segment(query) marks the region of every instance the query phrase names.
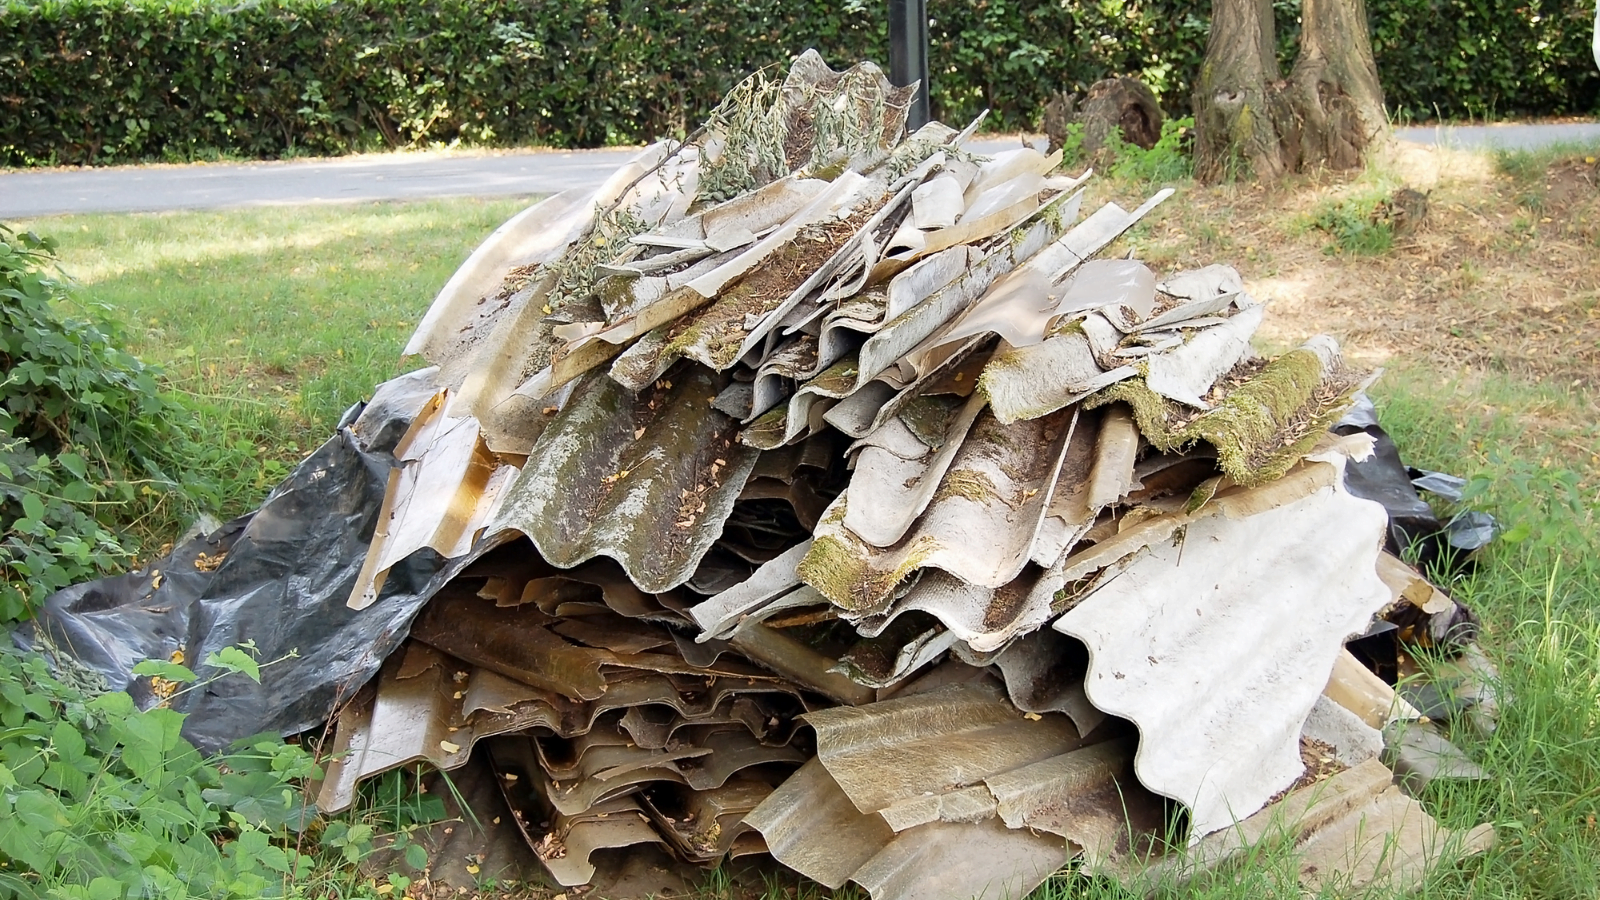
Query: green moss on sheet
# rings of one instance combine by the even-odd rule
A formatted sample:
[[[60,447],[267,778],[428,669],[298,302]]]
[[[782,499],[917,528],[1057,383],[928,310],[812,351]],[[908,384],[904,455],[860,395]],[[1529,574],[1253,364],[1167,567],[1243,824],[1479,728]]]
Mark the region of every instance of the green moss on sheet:
[[[1130,405],[1142,435],[1160,451],[1170,452],[1203,440],[1216,447],[1223,471],[1241,485],[1256,486],[1279,478],[1314,445],[1319,435],[1343,411],[1356,380],[1339,372],[1325,373],[1319,356],[1301,348],[1278,357],[1233,390],[1212,409],[1186,422],[1182,417],[1184,407],[1152,392],[1141,378],[1130,379],[1107,388],[1083,401],[1086,409],[1120,401]]]
[[[919,441],[933,450],[937,450],[943,446],[947,438],[950,425],[965,401],[950,395],[922,395],[907,402],[899,413],[899,418]]]
[[[631,310],[635,300],[633,290],[640,277],[635,275],[613,275],[601,278],[595,287],[604,308],[610,314],[626,313]]]
[[[779,446],[787,429],[788,404],[785,402],[763,414],[752,422],[740,435],[740,442],[759,449],[771,449]]]
[[[932,502],[937,503],[951,497],[960,497],[975,503],[985,504],[999,496],[998,489],[992,480],[986,473],[971,469],[957,469],[947,473],[935,494]]]
[[[847,533],[818,536],[796,570],[802,580],[838,606],[851,611],[871,610],[883,606],[899,583],[923,564],[936,547],[936,542],[926,534],[917,538],[900,555],[900,562],[888,570],[875,570],[871,564],[874,549]]]
[[[822,371],[809,382],[809,386],[829,395],[839,396],[854,388],[859,372],[859,365],[856,357],[852,355]]]

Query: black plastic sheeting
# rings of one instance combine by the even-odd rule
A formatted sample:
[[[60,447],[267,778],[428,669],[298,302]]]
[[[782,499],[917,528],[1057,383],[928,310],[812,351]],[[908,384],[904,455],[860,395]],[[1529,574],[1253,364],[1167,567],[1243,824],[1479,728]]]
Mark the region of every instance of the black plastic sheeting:
[[[1378,423],[1375,408],[1366,395],[1359,395],[1356,402],[1332,430],[1341,436],[1364,432],[1374,437],[1374,454],[1366,460],[1346,465],[1346,488],[1355,496],[1383,504],[1389,516],[1387,550],[1416,564],[1421,570],[1454,573],[1471,565],[1473,552],[1490,543],[1500,531],[1496,520],[1484,511],[1464,510],[1442,521],[1418,490],[1425,490],[1451,502],[1461,502],[1466,480],[1452,475],[1406,467],[1393,440]]]
[[[382,384],[369,405],[353,407],[331,439],[299,465],[257,511],[185,544],[143,570],[70,587],[48,598],[36,620],[15,632],[18,645],[54,651],[102,674],[110,688],[128,690],[143,707],[157,702],[146,680],[132,677],[131,668],[145,659],[168,659],[178,648],[202,679],[218,673],[201,665],[209,653],[251,640],[262,662],[297,653],[265,670],[260,684],[235,674],[172,699],[172,708],[188,714],[183,734],[201,749],[214,752],[243,737],[265,732],[293,735],[319,727],[374,674],[407,634],[413,617],[439,588],[490,546],[477,546],[469,556],[448,562],[429,549],[416,552],[391,570],[378,601],[360,612],[345,605],[367,553],[395,457],[391,453],[420,406],[437,391],[430,368]],[[1417,491],[1420,487],[1458,501],[1463,481],[1452,476],[1408,469],[1364,396],[1333,429],[1342,435],[1364,430],[1376,440],[1374,456],[1346,468],[1350,493],[1382,503],[1390,515],[1389,549],[1427,565],[1458,565],[1495,536],[1496,524],[1484,513],[1465,513],[1442,523]],[[210,573],[195,567],[201,553],[224,560]]]
[[[368,406],[351,408],[335,435],[298,466],[257,511],[187,543],[145,569],[64,589],[48,598],[35,621],[19,629],[15,637],[21,646],[43,649],[39,628],[55,650],[100,673],[112,689],[127,689],[143,707],[155,702],[146,679],[133,679],[130,669],[144,659],[168,659],[178,648],[202,680],[219,672],[201,665],[209,652],[254,640],[260,662],[298,654],[263,671],[261,685],[235,674],[173,699],[172,708],[187,713],[184,736],[203,750],[219,750],[237,739],[264,732],[291,735],[317,727],[373,675],[404,638],[417,611],[467,560],[446,561],[430,550],[418,551],[391,570],[377,603],[359,612],[345,606],[372,537],[394,459],[391,452],[417,410],[434,392],[431,369],[385,383]],[[195,568],[201,552],[227,556],[211,573]]]

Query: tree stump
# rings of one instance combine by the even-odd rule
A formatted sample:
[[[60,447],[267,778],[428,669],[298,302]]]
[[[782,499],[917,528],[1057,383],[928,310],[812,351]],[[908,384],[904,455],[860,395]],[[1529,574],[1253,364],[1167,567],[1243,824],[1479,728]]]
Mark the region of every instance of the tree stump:
[[[1153,147],[1160,136],[1164,115],[1152,91],[1142,82],[1129,76],[1099,80],[1080,98],[1078,94],[1060,93],[1046,105],[1044,117],[1044,130],[1049,137],[1051,152],[1063,146],[1068,125],[1079,124],[1083,126],[1082,152],[1091,156],[1103,149],[1113,129],[1120,129],[1121,139],[1147,149]]]

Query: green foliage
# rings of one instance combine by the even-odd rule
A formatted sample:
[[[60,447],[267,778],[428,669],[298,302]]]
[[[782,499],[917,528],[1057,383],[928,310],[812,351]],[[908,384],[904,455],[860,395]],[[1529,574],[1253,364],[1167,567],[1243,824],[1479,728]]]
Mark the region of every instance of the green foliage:
[[[1113,160],[1109,172],[1115,179],[1156,184],[1168,183],[1188,178],[1192,175],[1192,147],[1194,122],[1191,116],[1179,119],[1169,119],[1163,122],[1160,136],[1154,146],[1147,150],[1122,140],[1119,128],[1114,130],[1107,140],[1107,149]]]
[[[1510,179],[1515,187],[1517,204],[1535,212],[1542,212],[1548,203],[1553,166],[1582,164],[1600,170],[1600,141],[1580,142],[1553,145],[1535,149],[1495,149],[1493,155],[1496,171]]]
[[[416,790],[416,775],[395,771],[364,787],[361,812],[335,821],[320,818],[305,789],[323,774],[308,750],[269,734],[245,738],[219,757],[204,758],[180,735],[185,716],[163,706],[140,712],[125,692],[90,695],[51,676],[43,659],[0,647],[0,900],[49,897],[76,900],[151,898],[226,900],[270,897],[373,896],[381,891],[364,889],[351,867],[381,850],[417,869],[428,862],[424,848],[411,839],[416,830],[445,816],[442,801]],[[205,664],[220,671],[204,680],[177,663],[147,660],[135,668],[137,675],[187,684],[192,691],[224,677],[259,677],[276,661],[258,662],[249,643],[212,653]],[[389,892],[404,893],[411,879],[397,873],[388,877]]]
[[[1088,164],[1089,155],[1084,148],[1084,126],[1079,122],[1066,125],[1058,148],[1062,153],[1062,167],[1071,168]],[[1117,132],[1120,139],[1120,127]]]
[[[700,121],[742,76],[814,45],[834,64],[887,57],[886,18],[879,3],[717,1],[652,5],[635,0],[266,0],[243,4],[201,0],[0,0],[0,164],[103,163],[140,159],[261,158],[437,143],[599,146],[682,133]],[[1185,110],[1206,43],[1210,9],[1205,0],[1157,0],[1057,3],[986,0],[931,5],[930,42],[933,111],[946,122],[961,123],[988,107],[994,129],[1028,128],[1049,97],[1115,74],[1145,79],[1171,113]],[[1402,117],[1585,112],[1600,108],[1600,80],[1590,64],[1588,0],[1375,0],[1369,6],[1379,72],[1392,106]],[[1299,10],[1295,0],[1276,0],[1280,51],[1292,62]]]
[[[61,313],[67,287],[52,271],[54,243],[29,232],[18,234],[0,225],[0,436],[0,559],[5,575],[0,591],[0,623],[24,615],[32,602],[59,588],[109,569],[126,560],[127,550],[111,526],[114,512],[175,483],[166,473],[172,449],[174,408],[158,391],[155,372],[124,351],[103,327]]]
[[[184,716],[167,708],[138,711],[127,693],[113,692],[89,697],[53,678],[40,658],[0,649],[0,898],[54,897],[93,900],[128,897],[192,898],[246,898],[284,896],[286,886],[313,870],[313,858],[295,848],[314,811],[303,798],[302,783],[320,775],[308,751],[269,735],[248,739],[217,759],[204,759],[180,734]]]
[[[1392,248],[1395,234],[1391,223],[1378,215],[1382,198],[1347,198],[1327,201],[1320,202],[1307,217],[1305,224],[1310,228],[1324,232],[1331,238],[1323,251],[1331,255],[1346,254],[1361,256],[1381,255]]]
[[[1080,123],[1067,124],[1060,146],[1064,166],[1073,169],[1093,166],[1117,180],[1155,186],[1183,180],[1192,176],[1193,118],[1164,120],[1160,136],[1154,146],[1147,150],[1122,138],[1120,128],[1112,128],[1099,152],[1091,154],[1084,150],[1084,128]]]
[[[1489,118],[1522,114],[1593,113],[1600,109],[1600,73],[1596,72],[1591,46],[1594,16],[1593,0],[1375,0],[1369,7],[1374,52],[1388,105],[1394,117],[1403,120],[1474,117]]]

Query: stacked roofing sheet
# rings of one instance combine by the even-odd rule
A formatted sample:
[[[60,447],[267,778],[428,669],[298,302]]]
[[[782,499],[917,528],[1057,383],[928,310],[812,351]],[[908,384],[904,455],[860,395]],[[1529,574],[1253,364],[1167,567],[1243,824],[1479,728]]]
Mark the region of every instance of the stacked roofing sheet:
[[[760,851],[830,887],[854,881],[879,899],[1020,896],[1068,862],[1129,881],[1213,868],[1281,823],[1314,859],[1305,884],[1412,882],[1436,859],[1483,843],[1482,833],[1460,841],[1390,785],[1380,729],[1416,714],[1343,649],[1378,616],[1442,614],[1405,565],[1383,554],[1385,511],[1345,491],[1344,466],[1370,452],[1371,439],[1327,432],[1365,381],[1326,336],[1269,359],[1250,346],[1264,310],[1227,266],[1167,274],[1103,251],[1172,194],[1164,190],[1133,210],[1085,203],[1084,179],[1055,174],[1060,159],[1025,148],[984,159],[963,148],[966,134],[936,123],[903,137],[908,96],[867,63],[836,73],[808,52],[782,82],[746,81],[688,142],[653,145],[593,194],[553,196],[514,218],[485,242],[443,291],[407,348],[434,366],[405,383],[418,402],[351,605],[377,603],[387,571],[423,548],[464,564],[415,620],[409,640],[338,722],[336,756],[318,804],[348,806],[360,779],[422,759],[450,769],[484,743],[525,836],[558,882],[587,884],[610,849],[650,843],[697,864]]]

